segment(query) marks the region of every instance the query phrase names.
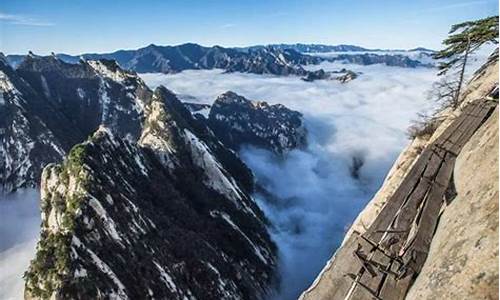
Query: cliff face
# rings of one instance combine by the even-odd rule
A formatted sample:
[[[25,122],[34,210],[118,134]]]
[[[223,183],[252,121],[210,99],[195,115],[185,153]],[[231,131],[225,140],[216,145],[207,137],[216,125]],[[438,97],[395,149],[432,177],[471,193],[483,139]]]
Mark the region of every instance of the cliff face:
[[[475,134],[462,150],[457,159],[454,172],[454,181],[457,195],[447,207],[442,215],[425,265],[407,296],[408,299],[498,299],[498,196],[498,171],[498,135],[498,107],[492,116]]]
[[[142,299],[150,297],[172,299],[231,299],[236,298],[255,299],[265,294],[272,282],[275,265],[275,249],[266,231],[261,214],[242,186],[224,170],[223,166],[205,142],[186,129],[181,137],[185,138],[185,153],[174,152],[175,162],[165,163],[173,158],[158,157],[153,151],[116,137],[108,129],[100,128],[88,142],[74,146],[63,165],[51,165],[45,169],[42,178],[42,230],[36,256],[26,274],[26,298],[86,299],[97,298]]]
[[[25,298],[32,299],[260,299],[269,292],[276,280],[276,248],[267,231],[265,218],[250,195],[254,185],[252,173],[234,152],[224,146],[202,121],[196,119],[171,91],[162,86],[153,91],[144,86],[139,98],[130,96],[114,98],[102,111],[102,116],[108,116],[88,140],[73,147],[61,164],[51,164],[43,170],[41,189],[42,227],[36,255],[25,275]],[[96,83],[108,80],[107,88],[120,83],[117,93],[131,85],[124,83],[132,79],[115,65],[101,62],[89,62],[84,65],[104,75]],[[126,110],[120,100],[133,99],[129,103],[138,109]],[[130,120],[130,126],[120,123],[121,118]],[[58,93],[56,88],[50,94]]]
[[[498,298],[498,139],[498,108],[494,114],[474,135],[457,158],[454,173],[454,182],[457,194],[453,201],[446,207],[440,219],[424,268],[407,295],[408,299],[451,299],[465,298],[469,299]],[[470,102],[483,97],[489,97],[498,85],[498,51],[492,55],[487,63],[477,71],[462,94],[462,107],[454,111],[444,111],[441,116],[444,120],[432,136],[418,137],[403,151],[390,171],[382,187],[355,220],[344,239],[344,244],[356,232],[363,234],[378,215],[388,199],[392,196],[424,148],[439,137],[444,131],[461,113],[461,108]],[[330,289],[335,289],[328,280],[329,276],[337,271],[331,267],[335,254],[309,289],[302,294],[301,299],[323,299]],[[347,246],[343,244],[338,251]]]
[[[248,144],[267,149],[278,155],[283,155],[295,148],[303,147],[306,143],[306,130],[300,113],[289,109],[281,104],[270,105],[265,102],[259,102],[251,101],[233,92],[228,91],[217,98],[211,108],[208,119],[208,123],[210,127],[223,143],[235,150],[239,150],[241,145]]]
[[[34,187],[38,185],[42,168],[50,162],[59,162],[74,144],[82,142],[97,129],[100,124],[104,124],[121,137],[134,141],[140,136],[143,120],[143,109],[151,97],[151,92],[136,74],[121,70],[114,61],[82,61],[77,64],[68,64],[52,56],[46,57],[28,56],[15,71],[3,61],[0,61],[0,187],[7,192],[23,187]]]

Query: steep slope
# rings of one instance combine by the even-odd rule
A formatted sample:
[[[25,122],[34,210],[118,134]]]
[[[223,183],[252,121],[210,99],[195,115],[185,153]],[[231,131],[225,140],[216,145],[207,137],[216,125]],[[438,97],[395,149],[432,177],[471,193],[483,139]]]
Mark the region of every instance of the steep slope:
[[[1,92],[4,100],[0,112],[3,116],[0,125],[2,148],[0,152],[0,161],[1,185],[4,190],[10,191],[20,187],[38,186],[41,170],[47,163],[60,161],[65,153],[75,144],[83,141],[98,128],[99,124],[105,124],[120,136],[137,141],[142,128],[144,107],[151,96],[151,92],[136,74],[121,70],[114,61],[82,61],[77,64],[68,64],[53,56],[41,57],[29,55],[15,71],[1,61],[2,81]]]
[[[440,218],[440,222],[433,240],[428,258],[420,274],[405,299],[493,299],[498,298],[498,233],[498,189],[498,154],[498,107],[494,114],[472,138],[466,145],[457,159],[454,174],[454,180],[457,195],[447,207]]]
[[[407,295],[407,299],[449,299],[456,298],[479,299],[498,298],[498,131],[498,107],[487,122],[481,126],[475,134],[467,143],[457,159],[453,180],[457,195],[443,207],[444,211],[439,220],[424,267]],[[441,113],[442,123],[432,135],[417,137],[402,153],[390,171],[382,187],[356,219],[347,233],[342,244],[308,290],[301,295],[301,299],[325,299],[326,295],[337,289],[330,279],[342,272],[332,267],[338,253],[344,253],[348,247],[347,243],[354,234],[363,234],[372,224],[401,183],[424,149],[439,137],[462,112],[463,108],[470,102],[483,98],[491,99],[496,96],[498,102],[498,55],[497,50],[490,58],[487,63],[476,72],[463,93],[461,107],[455,110],[446,110]]]
[[[65,152],[64,145],[60,143],[54,134],[43,121],[32,109],[32,104],[40,101],[38,94],[21,78],[15,72],[6,62],[0,59],[0,193],[4,191],[10,191],[23,186],[33,186],[37,184],[42,169],[48,162],[61,160]],[[50,110],[51,114],[55,112]]]
[[[37,250],[37,255],[26,275],[26,298],[88,299],[97,297],[127,299],[161,298],[166,299],[261,299],[275,284],[276,250],[266,230],[264,217],[248,193],[253,189],[253,179],[250,172],[234,153],[223,146],[203,123],[195,120],[175,95],[162,86],[153,93],[150,103],[145,108],[145,125],[138,144],[114,135],[111,129],[101,126],[90,140],[73,148],[63,164],[49,166],[44,171],[42,179],[42,234]]]
[[[141,113],[149,92],[143,81],[135,74],[121,70],[114,61],[103,60],[99,61],[81,61],[77,64],[68,64],[53,56],[43,57],[37,57],[29,56],[16,70],[19,75],[44,97],[44,100],[65,116],[70,123],[65,125],[72,125],[79,134],[74,137],[67,137],[67,130],[61,130],[62,139],[70,139],[72,145],[82,141],[101,124],[105,124],[110,127],[121,136],[128,136],[133,140],[139,137],[141,126]],[[50,116],[42,115],[46,122],[58,123],[59,127],[65,121]]]
[[[211,128],[218,137],[227,145],[233,149],[238,150],[241,145],[248,144],[267,149],[281,156],[294,148],[306,146],[306,130],[303,123],[302,116],[299,112],[291,110],[280,104],[270,105],[265,102],[253,102],[233,92],[228,91],[217,98],[212,106],[209,114],[208,123]]]

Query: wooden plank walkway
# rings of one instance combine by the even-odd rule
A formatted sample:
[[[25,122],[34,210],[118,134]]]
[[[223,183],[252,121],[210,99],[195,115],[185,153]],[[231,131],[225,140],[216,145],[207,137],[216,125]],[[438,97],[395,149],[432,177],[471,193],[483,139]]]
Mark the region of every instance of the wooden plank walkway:
[[[468,104],[463,111],[433,143],[426,147],[392,196],[386,203],[378,216],[363,235],[353,234],[337,253],[332,266],[336,290],[332,299],[351,300],[373,299],[394,300],[403,299],[414,280],[422,268],[427,256],[447,190],[451,180],[456,158],[463,147],[475,132],[489,117],[497,105],[495,101],[481,99]]]

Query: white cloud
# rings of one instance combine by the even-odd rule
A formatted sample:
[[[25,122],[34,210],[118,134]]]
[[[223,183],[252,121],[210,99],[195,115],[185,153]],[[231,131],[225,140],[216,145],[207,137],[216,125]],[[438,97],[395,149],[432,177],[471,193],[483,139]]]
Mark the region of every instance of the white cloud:
[[[343,85],[335,81],[325,81],[305,82],[296,77],[278,77],[236,73],[226,74],[219,70],[201,71],[187,71],[172,75],[148,74],[142,76],[152,87],[162,84],[178,93],[197,97],[189,100],[211,104],[220,93],[231,90],[251,99],[283,104],[303,113],[309,133],[308,149],[292,151],[285,160],[277,160],[268,152],[248,147],[241,151],[242,158],[253,170],[261,184],[280,198],[276,203],[256,194],[259,204],[274,225],[272,236],[279,246],[283,281],[282,290],[276,299],[296,299],[298,294],[310,284],[340,242],[348,225],[377,190],[393,162],[401,150],[408,142],[405,133],[410,121],[422,110],[428,110],[434,105],[425,99],[426,92],[436,78],[434,69],[408,69],[378,65],[362,66],[326,63],[313,67],[333,70],[345,67],[364,73],[357,79]],[[353,157],[363,158],[364,162],[359,181],[349,176]]]
[[[0,12],[0,22],[4,22],[10,24],[18,25],[35,26],[43,27],[48,26],[54,26],[55,24],[51,22],[47,22],[36,19],[28,16],[15,14],[8,14]]]
[[[38,240],[40,227],[39,192],[34,190],[20,190],[13,194],[7,195],[0,195],[0,299],[6,299],[10,300],[23,299],[24,281],[22,277],[35,253],[35,247]]]
[[[237,25],[233,23],[225,23],[227,24],[223,24],[221,27],[222,29],[226,29],[235,27]]]

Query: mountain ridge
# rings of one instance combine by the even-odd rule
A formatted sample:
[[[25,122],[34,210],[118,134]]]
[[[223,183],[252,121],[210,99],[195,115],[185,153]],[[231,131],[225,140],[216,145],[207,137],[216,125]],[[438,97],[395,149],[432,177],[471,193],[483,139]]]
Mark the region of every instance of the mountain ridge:
[[[79,55],[53,54],[68,63],[76,63],[82,58],[91,60],[104,59],[114,59],[123,68],[141,73],[150,72],[173,73],[191,69],[210,69],[219,68],[231,72],[243,72],[259,74],[290,75],[304,75],[308,72],[300,66],[310,64],[317,64],[322,61],[335,60],[335,58],[325,58],[309,55],[305,51],[315,50],[310,53],[317,53],[345,51],[352,52],[354,56],[362,55],[356,52],[379,51],[386,51],[378,49],[367,49],[362,47],[347,45],[331,46],[314,44],[310,45],[302,44],[273,44],[265,46],[260,45],[256,46],[228,48],[219,46],[205,47],[191,42],[173,46],[160,46],[153,44],[133,50],[119,50],[108,53],[86,53]],[[7,55],[6,58],[14,68],[21,63],[25,56],[21,55]],[[412,64],[398,64],[404,67],[415,67],[420,65],[417,60],[411,60]],[[421,51],[428,52],[433,51],[425,48],[416,48],[407,51]],[[382,56],[377,63],[385,63],[386,56]],[[390,54],[396,56],[401,54]]]

